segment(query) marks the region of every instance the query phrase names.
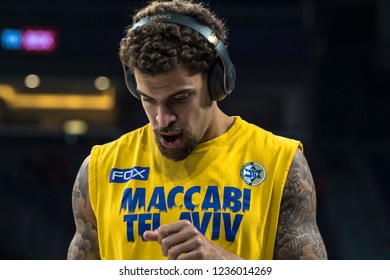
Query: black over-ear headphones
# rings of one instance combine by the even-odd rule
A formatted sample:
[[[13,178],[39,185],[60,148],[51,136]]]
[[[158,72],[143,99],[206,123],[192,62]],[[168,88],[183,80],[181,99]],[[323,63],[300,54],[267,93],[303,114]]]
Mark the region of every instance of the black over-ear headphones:
[[[135,29],[151,22],[169,22],[174,23],[188,27],[196,31],[205,37],[210,42],[214,45],[219,58],[211,67],[208,74],[208,89],[212,100],[219,101],[223,99],[232,92],[235,86],[236,74],[235,68],[229,57],[227,50],[222,41],[217,38],[215,34],[210,28],[199,23],[198,21],[191,17],[175,13],[162,13],[160,14],[155,14],[142,19],[133,25],[131,29]],[[136,80],[133,73],[124,65],[123,65],[125,76],[126,85],[131,94],[140,100],[140,96],[137,91]]]

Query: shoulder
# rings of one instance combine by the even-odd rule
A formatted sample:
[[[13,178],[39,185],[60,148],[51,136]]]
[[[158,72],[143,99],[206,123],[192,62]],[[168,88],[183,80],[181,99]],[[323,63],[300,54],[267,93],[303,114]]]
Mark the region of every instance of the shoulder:
[[[272,132],[255,124],[242,120],[241,121],[242,132],[250,137],[254,139],[262,139],[261,142],[268,146],[272,146],[276,148],[281,147],[289,147],[295,150],[298,146],[302,151],[303,147],[300,141],[289,137],[279,135]],[[257,140],[257,144],[259,143]]]
[[[303,152],[300,148],[296,149],[296,150],[291,163],[288,174],[284,192],[287,193],[292,190],[293,187],[296,191],[300,189],[308,191],[315,191],[315,187],[314,183],[309,166],[309,165]]]
[[[149,145],[151,140],[153,142],[153,135],[151,126],[148,123],[147,125],[126,133],[113,140],[109,142],[94,145],[91,150],[89,164],[92,169],[96,168],[95,163],[98,159],[102,160],[106,160],[119,152],[130,152],[140,147],[140,145]]]
[[[88,172],[90,159],[90,155],[88,155],[84,160],[81,165],[77,174],[74,186],[73,194],[75,195],[75,192],[79,192],[79,193],[84,199],[88,197],[89,196],[88,191]]]
[[[141,127],[134,130],[128,132],[111,141],[99,145],[95,145],[94,147],[111,148],[123,145],[126,143],[131,143],[135,141],[144,141],[145,138],[150,137],[151,134],[152,136],[152,129],[150,124]]]
[[[316,222],[316,192],[314,182],[306,159],[302,151],[298,148],[294,155],[288,174],[286,182],[284,187],[280,209],[277,233],[275,245],[274,258],[279,259],[327,259],[326,250]]]
[[[74,184],[72,194],[72,205],[73,213],[76,229],[76,231],[68,250],[68,259],[100,259],[97,232],[97,225],[96,218],[90,204],[89,186],[88,179],[89,155],[81,165]]]
[[[315,186],[308,163],[301,149],[296,149],[295,153],[292,160],[288,173],[286,181],[283,192],[282,201],[282,207],[291,207],[292,204],[296,203],[305,204],[304,206],[309,210],[315,209],[316,201],[316,197]]]

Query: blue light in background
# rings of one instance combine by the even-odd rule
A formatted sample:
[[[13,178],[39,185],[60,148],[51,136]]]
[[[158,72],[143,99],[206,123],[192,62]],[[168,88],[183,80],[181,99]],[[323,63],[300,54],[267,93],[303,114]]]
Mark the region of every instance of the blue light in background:
[[[21,49],[22,41],[22,35],[20,30],[16,29],[4,29],[1,34],[1,43],[3,48],[7,50],[19,50]]]

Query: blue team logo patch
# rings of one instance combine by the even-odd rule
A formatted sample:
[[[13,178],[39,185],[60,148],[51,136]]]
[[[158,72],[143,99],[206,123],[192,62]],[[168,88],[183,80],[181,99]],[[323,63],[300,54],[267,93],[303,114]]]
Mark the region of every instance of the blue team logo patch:
[[[256,186],[260,184],[265,180],[266,176],[266,171],[264,167],[260,164],[256,162],[249,162],[245,164],[244,164],[241,170],[240,175],[244,182],[250,186]]]
[[[131,180],[140,180],[144,181],[148,180],[150,168],[148,167],[142,167],[136,166],[128,169],[124,169],[112,168],[110,172],[109,181],[111,183],[123,183],[127,182]]]

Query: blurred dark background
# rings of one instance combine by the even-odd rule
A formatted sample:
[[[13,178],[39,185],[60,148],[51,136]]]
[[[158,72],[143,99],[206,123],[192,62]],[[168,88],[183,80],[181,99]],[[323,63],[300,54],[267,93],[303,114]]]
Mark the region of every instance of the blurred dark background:
[[[230,115],[240,115],[245,119],[275,133],[301,140],[315,179],[318,193],[318,223],[331,259],[390,259],[390,193],[387,173],[390,169],[390,107],[388,103],[390,62],[390,1],[384,0],[290,0],[212,0],[207,3],[219,15],[225,18],[230,30],[229,49],[238,74],[236,90],[219,105]],[[147,122],[139,102],[126,91],[122,77],[122,69],[117,55],[119,42],[135,8],[141,8],[146,2],[125,0],[29,1],[14,0],[0,2],[0,222],[0,259],[65,259],[68,247],[75,230],[71,207],[71,190],[79,167],[93,145],[113,140],[122,134]]]

